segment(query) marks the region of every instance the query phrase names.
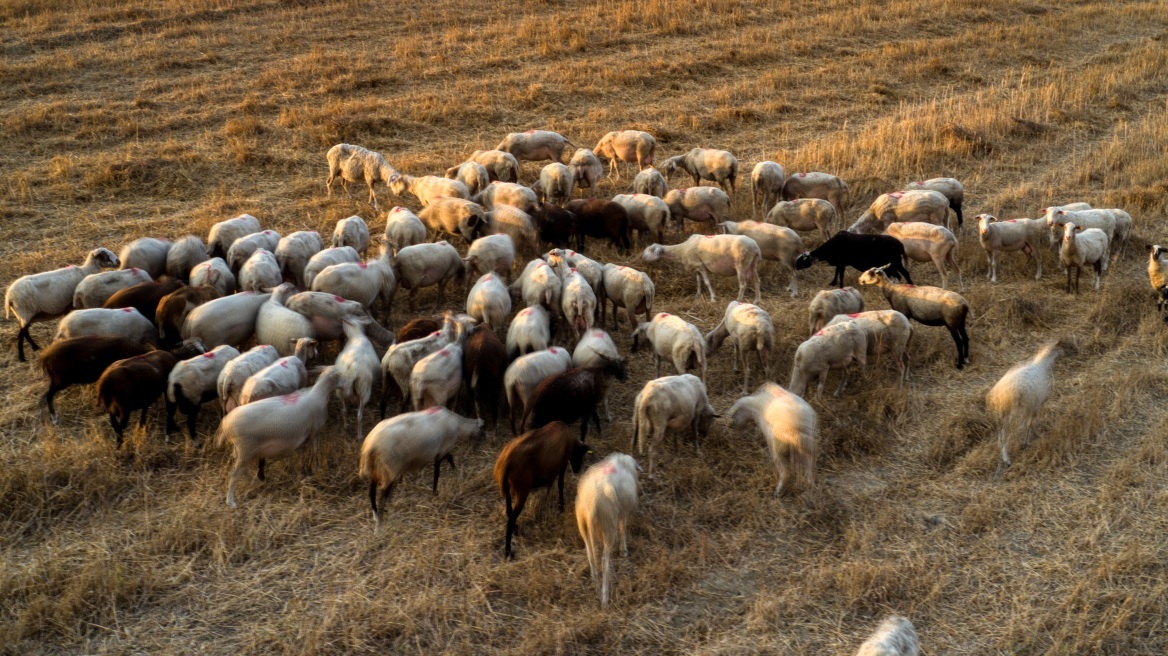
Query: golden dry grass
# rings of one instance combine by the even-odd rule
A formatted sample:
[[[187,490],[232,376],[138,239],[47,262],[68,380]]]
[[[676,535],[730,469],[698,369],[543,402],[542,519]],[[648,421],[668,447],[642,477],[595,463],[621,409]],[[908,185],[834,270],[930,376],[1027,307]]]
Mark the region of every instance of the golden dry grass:
[[[64,421],[54,429],[38,422],[39,372],[4,348],[0,430],[0,653],[20,653],[849,653],[887,612],[910,616],[928,653],[982,654],[1164,653],[1168,651],[1165,493],[1168,332],[1152,307],[1141,246],[1161,239],[1168,196],[1168,16],[1161,2],[935,1],[781,3],[617,0],[587,7],[550,0],[501,12],[494,5],[443,0],[416,5],[192,0],[168,3],[26,0],[0,6],[0,125],[2,281],[79,260],[93,246],[117,247],[139,235],[205,234],[211,223],[246,210],[273,228],[330,230],[336,219],[359,212],[381,227],[360,198],[324,197],[325,149],[342,140],[375,148],[408,173],[440,171],[510,130],[546,126],[588,146],[608,130],[634,126],[655,133],[665,156],[699,145],[729,148],[749,167],[764,157],[796,170],[835,171],[853,186],[851,218],[876,195],[912,179],[951,174],[967,184],[967,215],[1031,216],[1047,204],[1077,200],[1129,209],[1137,224],[1134,252],[1113,267],[1102,291],[1067,297],[1057,270],[1036,284],[1010,255],[994,288],[985,283],[985,260],[968,226],[960,246],[973,318],[971,367],[958,373],[945,331],[918,328],[909,390],[897,393],[888,361],[873,367],[837,400],[814,401],[823,426],[818,491],[801,498],[773,499],[774,472],[757,439],[717,425],[700,458],[667,448],[630,535],[631,559],[617,561],[613,607],[600,611],[573,518],[550,503],[524,520],[515,563],[501,561],[502,510],[489,475],[500,441],[458,448],[459,471],[431,498],[424,474],[398,491],[381,537],[373,537],[352,434],[331,425],[315,467],[300,457],[272,464],[267,483],[244,485],[238,512],[223,504],[229,454],[162,442],[156,421],[118,456],[88,390],[72,389],[59,399]],[[1040,437],[998,481],[994,429],[983,407],[984,393],[1001,374],[1052,335],[1073,345],[1056,369],[1057,388],[1037,426]],[[794,350],[805,334],[807,300],[831,275],[820,268],[802,274],[802,296],[792,301],[767,268],[764,302],[779,330],[774,376],[785,384]],[[668,266],[653,268],[660,307],[712,329],[733,289],[722,279],[718,306],[693,299],[691,278]],[[627,449],[631,399],[654,371],[650,356],[638,353],[596,450]],[[714,406],[728,409],[738,388],[725,355],[709,371]],[[927,265],[913,266],[924,284],[938,279]],[[603,247],[599,259],[627,261]],[[868,289],[869,308],[887,306]],[[750,212],[742,194],[735,214]]]

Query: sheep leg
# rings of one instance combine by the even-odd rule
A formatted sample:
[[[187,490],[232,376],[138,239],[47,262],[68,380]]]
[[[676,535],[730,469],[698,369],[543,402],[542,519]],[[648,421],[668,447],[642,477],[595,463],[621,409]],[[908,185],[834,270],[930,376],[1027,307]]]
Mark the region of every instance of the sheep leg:
[[[437,488],[440,475],[440,464],[443,458],[439,457],[434,462],[433,485],[432,491],[433,495],[437,496]]]
[[[825,386],[828,375],[829,370],[831,369],[825,368],[819,373],[817,389],[817,398],[821,398],[823,390]]]
[[[1004,418],[999,429],[999,443],[1002,459],[997,470],[996,474],[999,474],[1006,467],[1008,467],[1012,464],[1009,458],[1007,450],[1007,436],[1006,421]]]
[[[379,528],[380,520],[377,503],[378,491],[378,483],[374,480],[370,482],[369,489],[369,497],[371,505],[373,517],[375,524],[375,531]]]
[[[838,398],[845,387],[849,376],[850,368],[846,367],[842,370],[840,380],[834,393],[832,397]]]
[[[1095,290],[1098,291],[1100,287],[1101,276],[1101,272],[1102,260],[1096,262],[1094,266],[1095,272]]]
[[[242,476],[246,468],[246,461],[239,459],[229,476],[229,484],[227,494],[227,503],[233,510],[238,507],[235,497],[235,489],[238,481]]]
[[[586,444],[586,438],[588,427],[588,421],[589,417],[586,415],[581,418],[581,442]]]
[[[660,354],[656,354],[656,377],[659,378],[661,377],[661,358]]]
[[[51,420],[53,424],[58,424],[59,420],[59,417],[55,407],[54,399],[56,395],[60,390],[51,381],[49,388],[44,397]]]
[[[699,299],[702,295],[701,284],[701,276],[700,272],[695,273],[695,277],[697,285],[697,291],[696,295]]]
[[[196,439],[196,427],[200,406],[195,406],[191,412],[187,414],[187,427],[189,439],[194,443],[195,448],[201,448],[202,442]]]
[[[598,434],[602,436],[602,428],[599,415],[596,409],[594,408],[591,414],[596,426]]]
[[[601,607],[607,607],[609,599],[609,581],[611,569],[611,546],[607,538],[603,548],[601,598]]]
[[[262,482],[266,480],[265,473],[265,459],[259,458],[257,464],[257,479]]]
[[[701,281],[704,282],[709,293],[711,302],[716,302],[715,294],[707,273],[704,268],[700,268],[698,271]],[[740,280],[740,289],[739,300],[741,301],[745,288],[745,284]],[[700,287],[699,289],[699,297],[700,295]]]
[[[1034,416],[1029,416],[1025,422],[1025,429],[1023,445],[1023,449],[1028,448],[1031,441],[1033,430]]]
[[[165,401],[166,411],[166,420],[165,433],[168,440],[170,434],[176,432],[180,429],[175,421],[175,416],[177,409],[177,403],[172,403],[168,397]]]
[[[116,450],[120,450],[123,442],[123,436],[125,427],[129,420],[129,416],[128,414],[123,417],[119,417],[116,413],[109,413],[109,421],[116,434]]]
[[[605,420],[611,423],[613,420],[609,407],[609,390],[606,389],[603,399],[605,412]]]
[[[29,331],[29,325],[23,325],[20,329],[17,335],[18,358],[20,362],[26,362],[24,347],[24,341],[27,341],[34,352],[40,349],[39,345],[33,340]]]

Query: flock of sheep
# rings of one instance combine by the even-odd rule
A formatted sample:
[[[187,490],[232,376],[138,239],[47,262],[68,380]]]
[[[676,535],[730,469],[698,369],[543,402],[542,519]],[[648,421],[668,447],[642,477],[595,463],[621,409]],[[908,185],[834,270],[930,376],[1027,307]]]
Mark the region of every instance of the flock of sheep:
[[[625,361],[606,327],[619,331],[621,310],[628,321],[633,352],[645,342],[656,354],[657,374],[635,397],[632,449],[648,455],[648,476],[654,477],[658,452],[667,433],[689,433],[695,448],[717,418],[705,385],[708,358],[728,341],[734,350],[734,371],[741,365],[743,396],[725,413],[736,430],[753,425],[764,435],[778,474],[776,494],[814,483],[818,416],[803,397],[813,381],[821,395],[829,372],[841,369],[840,395],[852,365],[889,352],[901,385],[908,376],[912,323],[947,327],[955,341],[959,368],[969,361],[968,302],[947,287],[950,268],[963,291],[950,212],[961,226],[964,191],[957,179],[939,177],[879,196],[851,227],[837,232],[850,198],[845,181],[827,173],[786,173],[777,162],[760,162],[751,172],[752,213],[760,204],[766,221],[728,221],[739,165],[730,152],[696,148],[654,166],[656,140],[635,129],[608,133],[593,149],[577,148],[566,166],[561,160],[569,140],[551,131],[510,133],[495,150],[477,151],[442,176],[401,174],[378,152],[342,143],[328,150],[328,186],[365,182],[373,209],[380,211],[375,184],[418,200],[421,212],[394,206],[378,241],[358,215],[338,221],[328,249],[315,231],[279,235],[248,214],[215,224],[205,243],[198,237],[136,239],[117,254],[98,247],[79,265],[22,277],[8,287],[4,308],[21,322],[15,342],[22,362],[32,323],[63,317],[39,362],[49,381],[45,407],[56,422],[55,394],[72,385],[93,383],[120,444],[131,415],[165,398],[168,434],[181,410],[196,445],[199,406],[215,400],[224,414],[215,436],[235,449],[226,502],[235,508],[237,485],[253,463],[263,481],[265,461],[291,453],[312,440],[327,420],[329,399],[336,395],[347,426],[351,405],[375,523],[397,481],[431,465],[435,493],[443,460],[453,469],[456,445],[485,433],[488,418],[497,433],[501,396],[505,396],[515,438],[503,448],[493,471],[506,505],[505,555],[511,557],[516,522],[532,490],[557,484],[562,509],[565,471],[583,468],[589,422],[599,430],[611,383],[626,379]],[[994,283],[999,253],[1023,251],[1041,272],[1042,248],[1058,243],[1069,291],[1078,292],[1079,271],[1091,265],[1098,283],[1113,251],[1121,257],[1133,224],[1127,212],[1078,204],[1048,208],[1041,219],[976,218]],[[612,554],[638,504],[638,463],[616,452],[589,468],[579,479],[575,513],[594,578],[601,578],[601,604],[608,604]],[[643,250],[644,263],[673,260],[693,274],[697,289],[716,299],[709,275],[736,277],[739,295],[708,335],[677,315],[654,311],[655,287],[647,272],[586,257],[587,238],[605,240],[627,253],[635,232],[654,241]],[[809,338],[798,347],[788,387],[768,382],[749,394],[753,360],[763,380],[770,381],[776,331],[766,310],[743,300],[751,288],[758,303],[762,262],[774,261],[797,296],[796,271],[824,261],[835,268],[834,288],[817,293],[809,305]],[[1007,373],[988,394],[987,407],[1000,418],[1001,465],[1009,466],[1008,437],[1019,430],[1027,443],[1039,409],[1050,394],[1052,364],[1061,351],[1053,342]],[[406,288],[411,311],[417,290],[437,285],[440,308],[451,283],[466,295],[465,313],[412,321],[394,334],[381,326],[375,308],[387,319],[397,290]],[[861,647],[860,654],[918,654],[917,635],[905,618],[891,618]],[[623,162],[637,166],[631,194],[595,199],[603,157],[615,175]],[[859,284],[878,286],[892,309],[865,311],[860,292],[843,284],[847,266],[860,270]],[[1159,246],[1153,247],[1148,272],[1168,321],[1168,262]],[[381,416],[395,399],[400,412],[364,433],[364,412],[379,382]],[[913,286],[906,261],[934,262],[943,286]],[[344,344],[310,386],[310,365],[327,341]],[[519,183],[522,161],[552,160],[529,187]],[[675,244],[663,243],[671,221],[683,232],[687,221],[708,227]],[[694,187],[669,190],[668,183],[681,170],[691,177]],[[435,236],[467,242],[465,257],[449,241],[428,241]],[[800,232],[818,237],[821,245],[808,252]],[[661,377],[661,360],[671,363],[677,375]],[[588,196],[572,200],[576,187]]]

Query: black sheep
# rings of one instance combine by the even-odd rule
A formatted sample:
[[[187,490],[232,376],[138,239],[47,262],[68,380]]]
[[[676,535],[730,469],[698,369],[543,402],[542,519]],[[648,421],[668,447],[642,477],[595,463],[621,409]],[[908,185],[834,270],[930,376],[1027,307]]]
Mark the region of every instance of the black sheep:
[[[813,251],[800,255],[796,260],[796,269],[802,270],[808,268],[817,261],[825,262],[834,267],[835,271],[831,284],[843,288],[845,268],[850,266],[862,272],[872,268],[887,266],[888,274],[912,284],[911,276],[902,264],[905,254],[903,244],[896,238],[885,235],[861,235],[842,230]]]

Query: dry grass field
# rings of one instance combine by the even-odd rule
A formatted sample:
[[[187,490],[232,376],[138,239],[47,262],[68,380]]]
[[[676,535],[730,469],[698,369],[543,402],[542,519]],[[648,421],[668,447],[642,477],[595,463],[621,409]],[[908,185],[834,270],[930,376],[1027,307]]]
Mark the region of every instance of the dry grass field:
[[[613,606],[601,611],[573,516],[542,495],[521,522],[515,562],[502,561],[503,513],[490,470],[505,436],[456,449],[459,468],[432,497],[425,472],[398,488],[380,536],[374,536],[353,436],[330,419],[317,463],[300,456],[270,464],[267,483],[245,482],[236,512],[223,503],[230,453],[161,436],[161,412],[118,453],[90,389],[74,388],[59,397],[60,426],[40,422],[41,373],[14,357],[15,321],[5,322],[0,370],[0,654],[62,653],[847,654],[890,612],[911,617],[927,654],[1168,654],[1168,368],[1168,328],[1156,314],[1147,282],[1144,245],[1168,238],[1168,15],[1161,1],[920,0],[789,2],[653,0],[582,3],[353,2],[10,0],[0,7],[0,281],[77,262],[94,246],[116,249],[137,236],[204,235],[213,222],[248,211],[272,228],[330,230],[336,220],[357,212],[382,230],[362,191],[325,197],[325,151],[336,142],[358,143],[383,152],[397,168],[415,174],[439,172],[511,131],[547,127],[587,147],[611,129],[640,128],[657,135],[660,158],[703,145],[735,151],[746,174],[757,160],[774,159],[791,171],[834,171],[852,185],[851,222],[877,194],[925,177],[954,176],[966,183],[966,215],[1031,216],[1046,205],[1080,200],[1130,211],[1136,225],[1132,249],[1108,273],[1102,290],[1068,296],[1052,250],[1045,255],[1048,274],[1035,283],[1019,254],[1008,255],[994,287],[970,220],[958,237],[971,308],[972,365],[955,370],[952,341],[943,329],[917,327],[910,383],[901,393],[887,358],[853,380],[840,399],[815,399],[822,439],[815,492],[774,499],[775,472],[759,438],[719,422],[697,458],[690,447],[666,448],[629,535],[630,559],[617,559]],[[1069,343],[1035,441],[999,479],[995,433],[983,399],[991,383],[1053,336]],[[795,348],[805,338],[807,301],[832,277],[827,267],[801,272],[797,299],[770,265],[764,267],[764,302],[779,329],[773,377],[785,385]],[[733,282],[718,279],[719,303],[693,299],[693,280],[674,265],[653,265],[600,246],[589,255],[646,269],[658,284],[657,305],[710,331],[733,295]],[[598,454],[628,449],[632,400],[654,369],[644,350],[631,356],[629,381],[614,388],[614,421],[594,443]],[[712,403],[725,412],[740,386],[721,353],[709,369]],[[918,283],[940,284],[932,265],[915,264]],[[632,183],[628,170],[601,191],[621,194]],[[733,215],[749,217],[749,193],[738,194]],[[866,289],[869,309],[888,307],[879,293]],[[42,345],[51,339],[54,323],[33,329]],[[410,319],[400,301],[390,327]],[[216,421],[207,411],[200,430],[209,436]]]

